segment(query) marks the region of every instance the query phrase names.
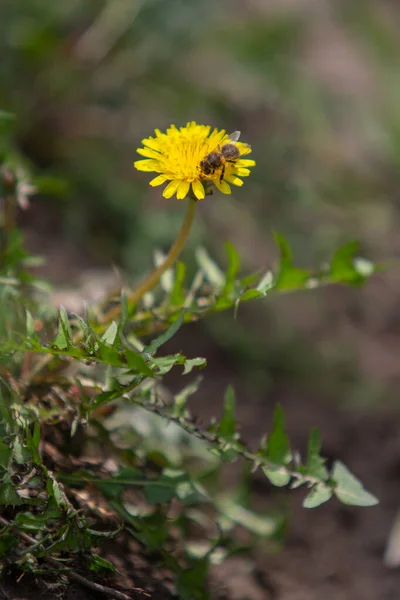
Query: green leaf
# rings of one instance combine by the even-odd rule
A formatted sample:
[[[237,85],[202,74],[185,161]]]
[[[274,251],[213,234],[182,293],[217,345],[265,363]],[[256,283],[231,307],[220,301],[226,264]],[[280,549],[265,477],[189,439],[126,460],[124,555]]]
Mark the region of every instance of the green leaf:
[[[258,283],[256,287],[256,290],[260,292],[261,294],[265,295],[268,291],[274,287],[274,277],[272,271],[267,271],[265,274]]]
[[[31,452],[24,443],[20,436],[16,436],[14,442],[13,453],[13,457],[16,463],[20,465],[23,465],[31,461],[32,456]]]
[[[201,357],[197,357],[197,358],[190,359],[186,359],[184,363],[184,368],[183,375],[186,375],[192,372],[193,368],[197,367],[201,369],[205,367],[207,363],[206,364],[206,359]]]
[[[173,497],[178,496],[178,486],[183,483],[189,483],[193,487],[189,478],[184,472],[180,471],[166,470],[160,478],[157,481],[146,483],[144,490],[147,501],[151,504],[163,504],[170,501]]]
[[[121,290],[120,300],[121,306],[121,310],[120,329],[123,330],[129,318],[129,306],[128,295],[125,289]]]
[[[88,563],[89,569],[96,572],[101,572],[108,571],[114,573],[118,572],[114,565],[109,561],[103,558],[96,554],[92,554],[89,558]]]
[[[35,338],[36,336],[34,320],[30,312],[27,309],[26,314],[26,336],[29,338]]]
[[[0,483],[0,505],[13,505],[11,506],[19,505],[27,503],[27,499],[22,499],[17,493],[11,481],[10,473],[5,473]]]
[[[142,374],[148,377],[155,377],[153,372],[145,360],[142,354],[126,348],[125,351],[126,362],[129,368],[136,373]]]
[[[53,343],[59,350],[64,350],[68,348],[71,344],[72,334],[67,312],[62,305],[59,310],[59,322],[57,335]]]
[[[309,438],[308,445],[308,455],[306,469],[306,473],[311,476],[317,478],[321,480],[327,480],[328,476],[328,472],[325,466],[326,460],[320,456],[321,444],[321,440],[320,435],[318,429],[314,429],[311,433]]]
[[[332,496],[333,492],[331,488],[321,483],[319,483],[313,487],[307,496],[304,500],[302,504],[304,508],[314,508],[328,501]]]
[[[210,563],[208,555],[205,558],[194,560],[190,567],[179,571],[175,581],[178,597],[182,600],[205,600],[209,597],[206,591],[206,582],[208,574]]]
[[[330,264],[330,277],[332,281],[357,284],[362,283],[368,275],[364,275],[362,269],[357,269],[357,264],[355,255],[359,248],[359,242],[354,240],[347,243],[339,248],[335,253]]]
[[[235,283],[235,279],[239,271],[240,267],[240,258],[238,253],[235,247],[230,243],[226,242],[225,246],[228,256],[228,267],[225,276],[225,283],[224,287],[222,291],[222,296],[229,296],[232,292],[234,288]]]
[[[282,406],[278,404],[275,409],[273,420],[273,430],[268,438],[267,443],[266,456],[268,460],[277,465],[286,465],[291,459],[291,455],[289,441],[284,428],[284,412]]]
[[[178,318],[174,322],[164,333],[154,340],[152,341],[150,345],[145,348],[145,351],[153,355],[159,348],[173,337],[181,326],[184,320],[185,310],[182,310]]]
[[[231,441],[236,438],[235,404],[235,394],[234,390],[232,386],[228,386],[225,396],[223,414],[218,426],[217,432],[220,437],[225,441]]]
[[[240,298],[241,301],[246,301],[256,299],[263,297],[263,293],[260,291],[256,289],[251,289],[244,291]]]
[[[331,475],[335,485],[333,492],[342,503],[349,505],[362,506],[374,506],[379,502],[377,498],[365,490],[361,483],[347,468],[341,461],[335,461]]]
[[[223,273],[217,264],[210,257],[207,252],[204,248],[198,248],[196,252],[196,258],[198,263],[205,275],[208,281],[218,292],[224,287],[225,283],[225,277]]]
[[[190,396],[197,392],[202,378],[198,377],[183,389],[179,393],[175,395],[174,399],[173,408],[173,414],[177,416],[183,416],[185,413],[185,408],[187,400]]]
[[[3,443],[5,442],[0,441],[0,467],[1,467],[6,470],[8,469],[9,462],[11,458],[12,454],[12,451],[10,447],[5,444]]]
[[[277,520],[267,516],[259,515],[245,508],[233,500],[228,496],[224,496],[214,501],[219,511],[226,517],[235,523],[244,527],[256,535],[270,537],[276,532],[277,526]]]
[[[294,267],[293,262],[291,249],[286,239],[280,234],[280,233],[276,232],[274,234],[275,241],[279,248],[280,252],[280,264],[274,287],[280,289],[300,289],[304,287],[311,274],[308,271]]]
[[[175,273],[173,285],[169,300],[171,306],[182,306],[184,302],[185,298],[185,293],[183,288],[183,284],[186,274],[186,268],[185,264],[179,261],[176,265],[175,269]]]
[[[262,467],[262,470],[272,485],[279,487],[284,487],[289,483],[291,479],[291,475],[282,467]]]
[[[101,342],[110,346],[113,346],[114,342],[115,342],[118,331],[118,327],[115,321],[112,321],[111,325],[110,325],[101,338]]]

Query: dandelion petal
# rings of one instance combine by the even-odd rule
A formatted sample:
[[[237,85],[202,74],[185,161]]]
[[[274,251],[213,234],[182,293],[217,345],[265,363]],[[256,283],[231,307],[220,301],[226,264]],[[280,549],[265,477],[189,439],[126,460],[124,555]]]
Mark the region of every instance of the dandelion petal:
[[[192,182],[192,186],[193,192],[196,198],[200,200],[204,198],[205,196],[205,192],[203,184],[198,180]]]
[[[166,198],[170,198],[174,195],[181,183],[181,181],[179,180],[172,180],[166,187],[163,192],[163,196]]]
[[[223,180],[220,183],[219,179],[215,179],[214,182],[215,185],[219,190],[220,191],[225,194],[231,194],[231,189],[227,182]]]

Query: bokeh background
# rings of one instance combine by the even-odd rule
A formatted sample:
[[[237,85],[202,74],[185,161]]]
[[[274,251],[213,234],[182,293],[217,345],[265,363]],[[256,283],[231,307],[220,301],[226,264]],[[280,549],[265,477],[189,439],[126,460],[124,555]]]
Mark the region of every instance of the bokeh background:
[[[242,133],[242,139],[252,145],[257,167],[233,196],[214,195],[203,202],[183,259],[193,265],[193,248],[202,243],[217,260],[224,261],[223,241],[231,240],[241,253],[243,273],[268,268],[277,263],[272,231],[279,230],[290,242],[298,266],[313,267],[328,259],[341,243],[358,238],[362,255],[376,262],[394,261],[393,269],[375,276],[364,288],[330,288],[277,297],[243,307],[234,323],[232,313],[218,315],[181,333],[175,345],[209,358],[205,381],[191,408],[205,419],[216,411],[227,383],[233,382],[238,392],[239,416],[244,436],[250,443],[268,428],[270,414],[277,400],[284,404],[293,445],[302,449],[311,427],[320,426],[326,456],[341,458],[382,501],[375,509],[344,509],[332,503],[311,513],[299,508],[301,497],[280,495],[280,502],[292,504],[285,550],[274,558],[261,555],[261,565],[270,575],[275,597],[253,587],[249,598],[376,598],[396,598],[400,576],[383,565],[384,550],[400,498],[400,451],[398,401],[400,358],[399,272],[394,265],[400,251],[400,79],[399,5],[389,0],[145,0],[70,0],[66,2],[7,0],[0,5],[0,109],[16,114],[11,132],[18,151],[33,174],[39,191],[20,218],[29,249],[48,259],[41,271],[56,285],[55,300],[74,306],[84,298],[100,294],[118,266],[132,282],[151,267],[154,248],[168,249],[183,218],[184,204],[161,198],[160,191],[149,187],[146,174],[135,172],[132,165],[142,138],[173,123],[179,126],[191,120]],[[261,481],[254,484],[260,508],[271,491]],[[237,586],[251,585],[236,567]]]

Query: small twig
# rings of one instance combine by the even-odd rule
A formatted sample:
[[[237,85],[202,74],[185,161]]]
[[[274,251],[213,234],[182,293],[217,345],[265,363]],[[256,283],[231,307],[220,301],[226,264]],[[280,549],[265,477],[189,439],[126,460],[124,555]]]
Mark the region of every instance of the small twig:
[[[130,596],[116,590],[91,581],[73,571],[69,570],[65,572],[66,576],[72,580],[77,582],[86,587],[115,599],[118,600],[133,600]],[[0,522],[3,526],[11,528],[14,534],[31,546],[37,545],[37,541],[33,538],[13,525],[0,515]],[[45,556],[44,560],[53,567],[59,569],[61,565],[59,561],[50,556]],[[143,590],[136,588],[133,590],[140,595],[150,597],[150,595]]]

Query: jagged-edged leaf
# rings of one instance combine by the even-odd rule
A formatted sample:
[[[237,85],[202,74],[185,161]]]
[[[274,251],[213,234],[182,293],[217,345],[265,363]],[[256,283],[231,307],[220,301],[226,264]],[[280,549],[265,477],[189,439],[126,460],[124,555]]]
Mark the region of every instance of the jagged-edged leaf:
[[[348,505],[365,506],[374,506],[379,502],[377,498],[365,490],[362,484],[349,470],[341,461],[336,461],[334,464],[331,475],[334,482],[334,493],[341,502]]]
[[[306,469],[306,473],[311,476],[317,478],[321,480],[326,480],[328,477],[328,472],[325,466],[326,459],[320,456],[321,444],[321,440],[320,435],[318,429],[314,429],[311,433],[309,438],[308,445],[308,453]]]
[[[307,496],[304,500],[302,504],[304,508],[314,508],[328,501],[332,496],[333,492],[331,488],[321,483],[319,483],[313,487]]]

